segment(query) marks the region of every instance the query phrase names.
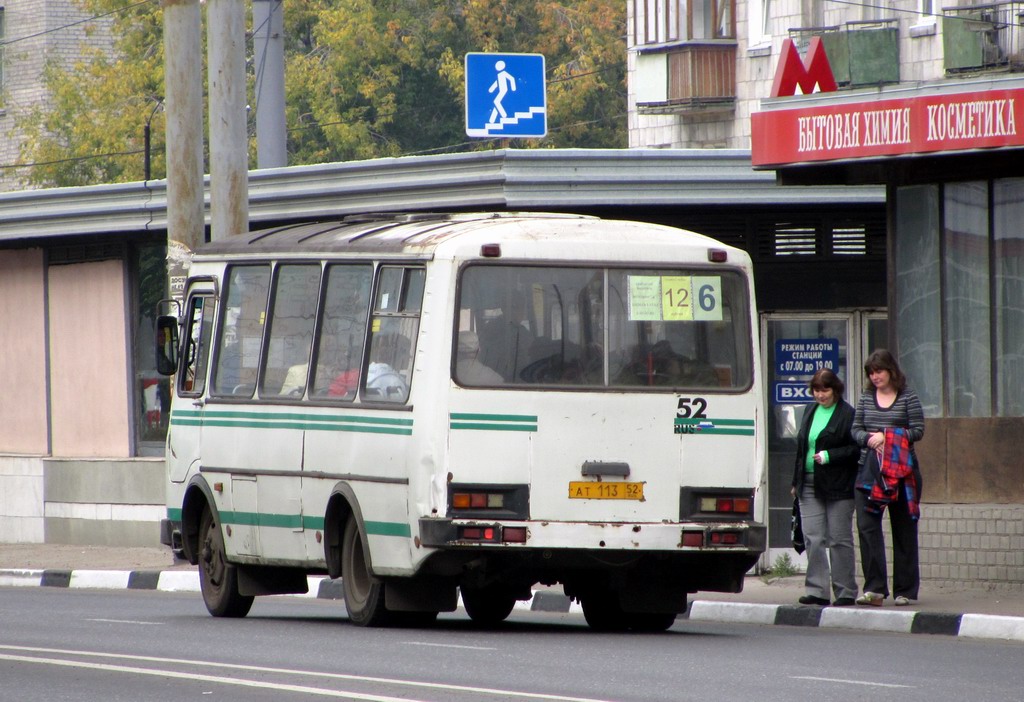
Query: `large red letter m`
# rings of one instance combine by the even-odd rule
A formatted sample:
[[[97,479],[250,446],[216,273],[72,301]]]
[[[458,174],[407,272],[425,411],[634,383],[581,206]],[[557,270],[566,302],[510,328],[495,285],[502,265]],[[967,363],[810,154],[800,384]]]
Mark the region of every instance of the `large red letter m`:
[[[820,38],[816,36],[811,38],[807,54],[806,68],[792,40],[787,38],[782,44],[780,61],[773,82],[771,97],[790,96],[795,95],[796,87],[799,86],[803,94],[809,94],[813,92],[816,85],[824,92],[837,91],[837,85],[823,45]]]

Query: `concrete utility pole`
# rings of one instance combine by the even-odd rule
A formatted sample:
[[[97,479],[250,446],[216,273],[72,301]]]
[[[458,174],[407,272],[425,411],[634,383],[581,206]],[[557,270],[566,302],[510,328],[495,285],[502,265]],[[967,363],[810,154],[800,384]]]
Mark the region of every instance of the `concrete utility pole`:
[[[253,23],[255,71],[255,99],[257,150],[257,167],[261,169],[287,166],[284,75],[283,8],[282,0],[253,0]]]
[[[199,0],[161,0],[164,21],[166,141],[167,181],[166,191],[168,230],[167,250],[169,294],[173,298],[181,301],[192,253],[204,240],[203,153],[202,149],[203,121],[201,46],[201,20]]]
[[[247,183],[248,173],[245,50],[245,0],[209,0],[207,4],[208,69],[209,75],[209,111],[211,238],[216,240],[248,231],[249,223]]]

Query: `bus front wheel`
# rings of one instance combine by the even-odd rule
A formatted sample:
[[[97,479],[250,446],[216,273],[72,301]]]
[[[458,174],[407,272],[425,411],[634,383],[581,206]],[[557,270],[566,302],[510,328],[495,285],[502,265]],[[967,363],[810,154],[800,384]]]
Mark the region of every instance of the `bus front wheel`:
[[[204,510],[200,523],[199,540],[199,570],[201,590],[207,609],[213,616],[238,618],[246,616],[254,602],[254,596],[242,596],[238,590],[237,568],[227,560],[221,525],[214,516],[211,508],[207,506]]]
[[[357,521],[354,516],[350,516],[345,527],[342,543],[342,583],[346,607],[351,621],[356,625],[369,627],[386,625],[388,618],[388,611],[385,606],[384,584],[371,575]]]

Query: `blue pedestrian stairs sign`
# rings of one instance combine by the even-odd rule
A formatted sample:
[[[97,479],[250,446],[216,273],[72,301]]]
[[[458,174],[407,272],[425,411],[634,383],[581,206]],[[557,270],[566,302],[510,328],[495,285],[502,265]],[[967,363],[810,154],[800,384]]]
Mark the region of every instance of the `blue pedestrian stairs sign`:
[[[545,65],[544,55],[537,54],[467,53],[465,57],[465,74],[466,134],[471,137],[544,137],[547,132]]]

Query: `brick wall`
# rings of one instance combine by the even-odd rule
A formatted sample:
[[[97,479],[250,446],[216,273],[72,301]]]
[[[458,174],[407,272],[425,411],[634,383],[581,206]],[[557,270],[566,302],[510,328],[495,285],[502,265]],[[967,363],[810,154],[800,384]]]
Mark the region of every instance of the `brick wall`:
[[[73,0],[4,0],[6,44],[5,51],[3,102],[0,111],[0,165],[6,166],[20,162],[20,149],[23,139],[16,126],[16,117],[47,101],[48,95],[42,83],[42,72],[47,60],[53,59],[70,66],[80,55],[80,48],[84,42],[107,48],[112,46],[111,35],[102,29],[109,24],[105,21],[74,24],[89,16],[81,10]],[[0,168],[0,191],[23,190],[18,169]],[[91,27],[95,31],[88,37],[87,30]]]
[[[919,547],[923,586],[931,584],[947,587],[970,586],[998,590],[1024,591],[1024,505],[970,504],[922,504],[922,518],[919,528]]]

